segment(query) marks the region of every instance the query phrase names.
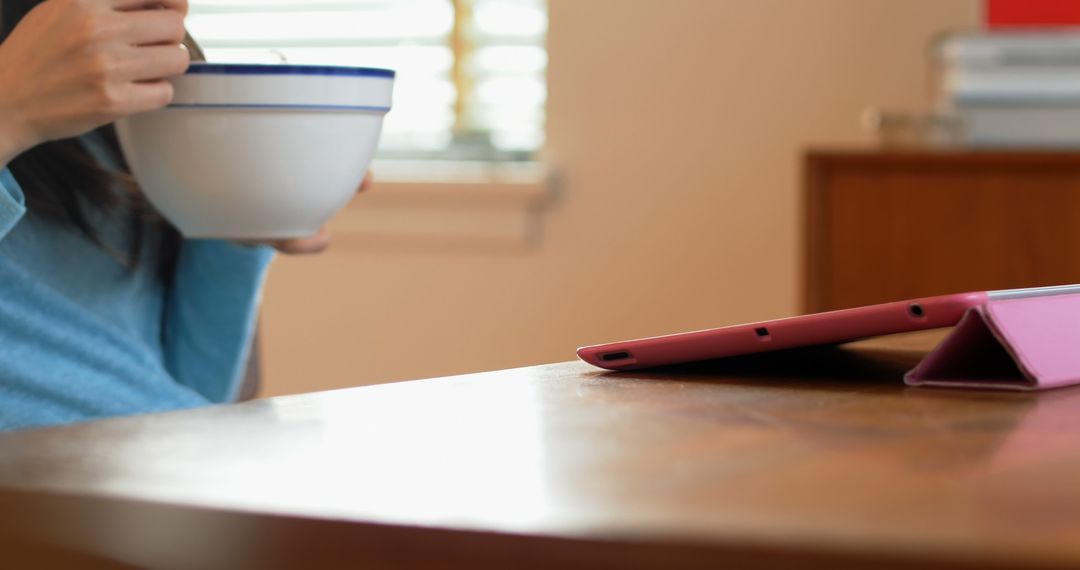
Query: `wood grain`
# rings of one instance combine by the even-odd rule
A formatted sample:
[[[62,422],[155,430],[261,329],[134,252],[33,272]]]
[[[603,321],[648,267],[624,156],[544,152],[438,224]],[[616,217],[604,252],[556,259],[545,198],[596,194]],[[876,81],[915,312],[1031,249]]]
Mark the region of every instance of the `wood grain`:
[[[214,568],[256,567],[473,568],[900,568],[1056,568],[1080,566],[1080,418],[1080,390],[1019,394],[904,388],[900,379],[934,338],[916,335],[850,347],[806,350],[645,372],[614,374],[571,363],[273,399],[236,405],[0,436],[0,539],[7,561],[21,555],[26,567],[67,567],[84,558],[95,567]]]
[[[806,191],[805,310],[813,312],[916,297],[980,290],[1015,288],[1080,282],[1080,152],[945,152],[823,151],[809,153],[806,160]]]

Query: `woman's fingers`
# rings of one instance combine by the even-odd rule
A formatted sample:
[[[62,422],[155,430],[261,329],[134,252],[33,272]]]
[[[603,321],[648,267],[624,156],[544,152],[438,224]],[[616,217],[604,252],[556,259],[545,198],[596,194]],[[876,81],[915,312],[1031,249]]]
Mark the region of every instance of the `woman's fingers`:
[[[120,79],[138,82],[151,81],[183,74],[190,65],[190,56],[189,51],[178,45],[131,48],[133,52],[130,58],[126,60],[125,67],[120,73]]]
[[[322,228],[317,235],[309,238],[273,241],[270,245],[282,253],[294,255],[300,255],[320,253],[329,247],[331,239],[330,233],[327,228]]]
[[[173,85],[165,80],[131,83],[127,85],[128,90],[126,100],[120,106],[119,111],[121,115],[135,114],[160,109],[168,105],[172,100],[174,93]]]
[[[188,0],[109,0],[109,6],[115,10],[126,11],[157,9],[163,8],[167,10],[174,10],[186,15],[188,11]]]
[[[173,10],[145,10],[123,14],[124,27],[122,33],[122,38],[127,44],[139,46],[162,45],[178,45],[183,41],[186,32],[183,14]]]

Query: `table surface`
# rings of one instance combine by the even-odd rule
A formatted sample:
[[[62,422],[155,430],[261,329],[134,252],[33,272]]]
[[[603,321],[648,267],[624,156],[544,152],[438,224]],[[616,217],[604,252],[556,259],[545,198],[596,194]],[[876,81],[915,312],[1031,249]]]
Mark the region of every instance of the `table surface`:
[[[91,566],[212,567],[362,566],[369,568],[581,568],[804,567],[1054,567],[1080,567],[1080,389],[1035,394],[905,388],[900,377],[916,363],[933,339],[918,335],[852,345],[755,356],[647,372],[609,373],[571,363],[279,398],[242,404],[0,436],[0,537],[34,555]]]

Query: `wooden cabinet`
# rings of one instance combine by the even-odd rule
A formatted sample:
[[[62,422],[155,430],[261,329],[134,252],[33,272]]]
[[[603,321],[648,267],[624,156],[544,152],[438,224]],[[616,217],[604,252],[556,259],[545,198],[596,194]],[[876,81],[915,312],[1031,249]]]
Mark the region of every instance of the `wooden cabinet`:
[[[908,298],[972,290],[1011,288],[1080,282],[1080,152],[812,151],[807,154],[805,168],[805,310],[812,312]]]

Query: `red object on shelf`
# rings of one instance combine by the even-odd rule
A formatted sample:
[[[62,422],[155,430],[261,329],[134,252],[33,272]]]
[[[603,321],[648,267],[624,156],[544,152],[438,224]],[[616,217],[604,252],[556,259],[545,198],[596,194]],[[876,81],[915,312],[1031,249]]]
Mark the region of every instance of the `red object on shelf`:
[[[986,25],[991,28],[1029,27],[1080,26],[1080,0],[985,0]]]

